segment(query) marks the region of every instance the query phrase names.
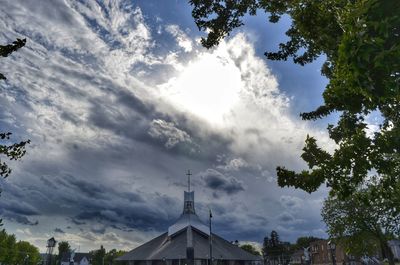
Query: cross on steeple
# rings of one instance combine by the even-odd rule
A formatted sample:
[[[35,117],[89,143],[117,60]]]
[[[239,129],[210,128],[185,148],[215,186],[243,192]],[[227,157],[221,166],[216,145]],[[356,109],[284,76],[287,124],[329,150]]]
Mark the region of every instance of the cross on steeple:
[[[188,170],[186,175],[188,176],[188,192],[190,192],[190,177],[192,174],[190,170]]]

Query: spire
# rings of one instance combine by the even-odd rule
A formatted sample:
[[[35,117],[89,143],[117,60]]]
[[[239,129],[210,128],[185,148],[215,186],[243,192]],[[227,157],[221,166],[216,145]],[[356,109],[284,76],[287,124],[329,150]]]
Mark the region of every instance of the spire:
[[[195,210],[194,201],[194,191],[191,191],[190,184],[190,177],[192,174],[190,170],[188,170],[186,175],[188,176],[188,191],[184,191],[184,203],[183,212],[179,219],[177,220],[175,224],[171,225],[168,230],[168,235],[171,236],[178,232],[183,230],[184,228],[193,227],[207,235],[211,234],[210,233],[209,228],[205,225],[204,225],[196,214]]]
[[[188,176],[188,189],[187,193],[185,190],[184,195],[184,208],[183,213],[191,214],[195,214],[194,203],[194,191],[190,191],[190,177],[192,174],[190,170],[188,170],[186,175]]]
[[[192,174],[190,170],[188,170],[186,175],[188,176],[188,192],[190,192],[190,177]]]

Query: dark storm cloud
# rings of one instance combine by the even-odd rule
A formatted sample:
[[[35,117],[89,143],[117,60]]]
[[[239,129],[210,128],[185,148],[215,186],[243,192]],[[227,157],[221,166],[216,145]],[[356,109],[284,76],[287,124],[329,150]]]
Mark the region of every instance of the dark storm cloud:
[[[104,109],[104,101],[92,101],[93,106],[90,110],[89,122],[93,125],[102,129],[105,129],[113,133],[127,138],[133,141],[139,141],[158,148],[161,152],[167,152],[172,155],[196,155],[192,150],[199,145],[192,142],[190,135],[185,131],[189,128],[178,128],[169,116],[164,114],[157,112],[151,104],[143,102],[133,94],[128,92],[121,92],[123,89],[117,92],[117,87],[107,93],[114,94],[125,109],[123,110],[110,108]]]
[[[291,214],[287,212],[284,212],[278,216],[278,219],[279,221],[287,223],[288,222],[293,222],[295,219],[292,214]]]
[[[241,214],[229,213],[222,217],[216,216],[213,222],[213,226],[216,231],[226,239],[229,241],[236,240],[248,240],[257,242],[261,242],[263,237],[265,236],[265,231],[269,224],[269,220],[265,216],[259,215],[255,215],[251,214],[244,217]]]
[[[130,92],[125,91],[122,88],[118,89],[115,84],[110,84],[107,94],[113,94],[126,109],[122,111],[111,106],[108,109],[104,108],[104,100],[91,100],[92,107],[90,108],[89,119],[89,123],[99,128],[108,130],[116,135],[120,135],[135,142],[138,141],[149,145],[155,147],[160,151],[176,156],[186,156],[207,162],[214,161],[219,153],[228,151],[228,147],[232,140],[228,137],[221,134],[215,133],[204,135],[201,128],[199,128],[193,123],[189,122],[189,118],[184,115],[178,115],[173,118],[166,114],[158,112],[152,104],[148,102],[144,102]]]
[[[56,233],[65,234],[65,230],[64,232],[61,228],[55,228],[54,231]]]
[[[42,176],[36,185],[31,185],[29,193],[16,192],[21,195],[17,201],[7,189],[3,190],[7,195],[8,199],[12,199],[13,203],[6,204],[2,209],[4,218],[23,224],[30,225],[38,224],[29,220],[26,216],[35,215],[57,214],[63,216],[72,223],[79,226],[89,223],[103,224],[102,228],[111,227],[121,230],[126,231],[132,228],[144,230],[152,229],[161,230],[166,229],[167,225],[172,222],[174,217],[167,216],[164,210],[169,208],[177,203],[174,198],[159,194],[144,194],[139,191],[133,192],[121,192],[111,187],[96,182],[79,179],[71,174],[55,177]],[[47,201],[30,200],[31,193],[40,193]],[[44,189],[41,185],[50,183],[57,187],[57,193],[52,189]],[[21,190],[20,186],[10,184],[6,186],[13,190]]]
[[[79,221],[75,218],[71,218],[70,220],[73,224],[78,225],[82,225],[86,224],[86,222],[80,221]]]
[[[91,228],[91,232],[95,233],[96,234],[104,234],[106,231],[106,227],[104,226],[102,227],[95,227]]]
[[[1,200],[0,203],[0,209],[16,214],[28,216],[37,215],[39,214],[37,210],[32,206],[27,204],[22,201],[12,200]]]
[[[163,208],[168,204],[172,203],[171,199],[155,194],[146,194],[141,195],[136,193],[120,192],[112,188],[107,186],[80,180],[78,186],[76,178],[71,177],[66,180],[73,185],[70,194],[75,197],[78,193],[79,200],[71,200],[71,203],[79,204],[74,220],[79,222],[92,221],[103,223],[106,225],[115,224],[125,227],[130,228],[151,229],[149,228],[160,229],[165,228],[165,224],[172,221],[158,210]],[[156,208],[150,203],[160,203]],[[152,199],[147,198],[149,195],[153,197]],[[155,197],[156,202],[153,201]]]
[[[241,191],[244,191],[245,189],[242,182],[233,177],[229,177],[213,169],[208,169],[204,172],[200,173],[201,176],[206,186],[211,189],[217,192],[219,192],[217,191],[223,192],[229,195],[235,194]]]
[[[280,197],[280,203],[286,208],[292,209],[299,208],[304,204],[303,200],[299,198],[294,196],[284,195]]]
[[[9,212],[4,212],[3,214],[2,212],[2,217],[3,217],[8,220],[11,221],[24,225],[26,225],[35,226],[39,224],[39,221],[32,221],[27,218],[27,217],[22,215]]]

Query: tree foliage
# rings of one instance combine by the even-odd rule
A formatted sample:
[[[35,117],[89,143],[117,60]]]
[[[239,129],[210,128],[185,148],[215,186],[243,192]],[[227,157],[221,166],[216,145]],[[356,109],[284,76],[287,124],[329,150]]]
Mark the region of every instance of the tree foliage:
[[[10,235],[4,229],[0,231],[0,263],[5,264],[13,264],[36,265],[40,261],[40,257],[39,250],[34,246],[28,242],[24,241],[17,241],[15,235]]]
[[[283,187],[292,186],[312,193],[325,183],[330,187],[332,192],[343,198],[353,193],[366,179],[369,172],[375,172],[392,184],[398,180],[400,164],[399,152],[400,148],[400,18],[400,2],[396,0],[362,0],[358,1],[338,0],[315,1],[311,0],[272,0],[268,1],[262,0],[189,0],[193,7],[192,15],[200,30],[208,30],[207,38],[202,38],[203,47],[210,48],[216,45],[233,30],[243,24],[243,18],[246,14],[253,15],[260,11],[268,12],[270,23],[277,23],[282,15],[289,15],[293,22],[285,34],[290,38],[287,42],[279,44],[278,51],[264,53],[270,60],[285,60],[292,58],[294,63],[304,65],[323,55],[326,59],[320,72],[330,80],[323,93],[324,104],[313,111],[300,114],[304,120],[314,120],[322,118],[333,112],[339,112],[341,116],[337,124],[328,126],[329,137],[336,143],[337,147],[332,154],[318,146],[316,139],[310,136],[307,137],[302,157],[310,169],[298,172],[277,166],[278,184]],[[373,136],[368,135],[368,126],[366,119],[373,111],[381,114],[381,124]]]
[[[10,160],[17,160],[21,158],[25,155],[26,151],[25,146],[30,143],[30,140],[24,141],[22,141],[18,143],[8,143],[10,139],[11,134],[12,133],[9,132],[5,133],[0,133],[0,140],[6,141],[6,143],[4,144],[0,144],[0,155],[9,159]],[[4,178],[7,178],[10,174],[12,170],[11,169],[7,164],[0,159],[0,176]]]
[[[71,247],[68,241],[62,241],[58,243],[58,252],[57,261],[60,262],[64,254],[67,254],[71,252]]]
[[[105,258],[106,252],[105,248],[101,245],[100,249],[94,250],[90,252],[92,256],[92,265],[103,265],[106,263],[103,263]]]
[[[58,255],[63,255],[61,254],[67,253],[71,251],[71,247],[68,241],[62,241],[58,243]]]
[[[360,255],[371,254],[375,254],[377,249],[382,251],[383,256],[388,258],[390,264],[394,264],[393,255],[387,243],[388,240],[393,239],[400,236],[400,213],[398,209],[400,201],[400,183],[390,189],[391,195],[381,193],[388,190],[379,183],[359,189],[345,200],[340,200],[336,195],[330,195],[324,203],[322,214],[324,222],[327,224],[329,235],[341,244],[349,252]],[[397,206],[393,205],[395,202]]]
[[[25,146],[30,143],[30,140],[22,141],[18,143],[10,143],[10,136],[13,135],[9,132],[0,132],[0,141],[4,142],[4,144],[0,144],[0,172],[0,176],[5,178],[8,177],[11,172],[11,168],[3,161],[1,160],[2,156],[10,160],[18,160],[26,153]],[[7,57],[12,53],[25,46],[26,39],[20,40],[22,39],[18,39],[11,44],[5,45],[0,45],[0,57]],[[0,80],[4,80],[7,78],[0,72]]]
[[[90,251],[92,258],[91,264],[94,265],[114,265],[118,263],[114,260],[117,258],[125,254],[127,252],[122,250],[112,249],[107,252],[103,246],[101,246],[100,249]]]
[[[127,251],[112,249],[105,254],[105,259],[104,264],[107,265],[114,265],[118,263],[118,262],[115,261],[115,259],[125,254],[126,252]]]
[[[266,264],[288,264],[290,260],[290,255],[292,251],[291,248],[290,244],[283,242],[280,241],[279,236],[277,232],[273,230],[270,234],[270,237],[265,237],[263,243],[262,252],[264,260]]]
[[[10,138],[13,133],[7,132],[0,132],[0,177],[7,178],[10,174],[12,170],[3,160],[4,157],[8,160],[17,160],[21,158],[25,155],[26,151],[25,146],[30,143],[30,140],[22,141],[15,143],[10,142]],[[24,46],[26,42],[26,39],[20,40],[22,39],[18,39],[11,44],[7,45],[0,45],[0,57],[6,57]],[[0,72],[0,80],[4,80],[7,78]],[[1,218],[0,220],[0,226],[1,224]]]
[[[3,57],[7,57],[12,53],[23,47],[26,43],[26,39],[17,39],[17,40],[12,43],[13,44],[4,45],[0,45],[0,56]],[[0,80],[5,80],[6,78],[1,72],[0,75]]]
[[[260,252],[252,245],[250,244],[242,244],[244,245],[240,245],[240,248],[252,254],[257,256],[261,256]]]

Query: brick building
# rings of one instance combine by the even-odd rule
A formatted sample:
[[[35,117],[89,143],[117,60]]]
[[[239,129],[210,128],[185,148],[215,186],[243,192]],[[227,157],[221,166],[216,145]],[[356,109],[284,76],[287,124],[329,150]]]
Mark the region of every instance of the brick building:
[[[334,250],[330,247],[327,240],[318,240],[310,243],[311,259],[311,264],[316,265],[333,265],[333,259],[335,259],[336,265],[361,265],[361,262],[355,257],[351,255],[346,255],[342,247],[337,244]]]

